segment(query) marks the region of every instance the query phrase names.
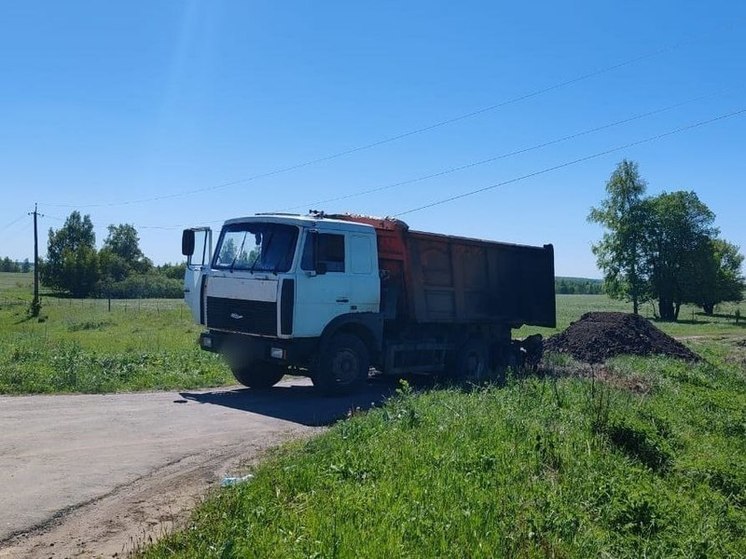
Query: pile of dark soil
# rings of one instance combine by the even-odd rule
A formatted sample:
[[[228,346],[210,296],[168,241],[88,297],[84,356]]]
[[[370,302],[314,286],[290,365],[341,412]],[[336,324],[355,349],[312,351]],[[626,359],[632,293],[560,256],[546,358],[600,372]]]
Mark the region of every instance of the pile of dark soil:
[[[613,312],[591,312],[583,315],[579,321],[573,323],[563,332],[544,341],[544,352],[568,353],[577,360],[588,363],[601,363],[612,357],[623,354],[644,356],[651,355],[664,355],[691,361],[699,361],[700,357],[676,340],[659,330],[646,319],[632,314]]]

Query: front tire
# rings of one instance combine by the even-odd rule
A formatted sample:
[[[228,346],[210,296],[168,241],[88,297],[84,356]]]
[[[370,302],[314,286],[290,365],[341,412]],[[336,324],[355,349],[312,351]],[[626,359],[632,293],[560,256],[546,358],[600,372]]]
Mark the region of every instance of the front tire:
[[[278,365],[264,361],[254,361],[248,365],[232,367],[233,375],[240,384],[253,389],[267,389],[273,386],[281,380],[285,373],[285,369]]]
[[[350,393],[361,387],[367,379],[370,365],[369,353],[364,343],[356,336],[352,334],[342,333],[334,336],[328,343],[323,345],[312,378],[315,388],[324,395],[337,395]]]

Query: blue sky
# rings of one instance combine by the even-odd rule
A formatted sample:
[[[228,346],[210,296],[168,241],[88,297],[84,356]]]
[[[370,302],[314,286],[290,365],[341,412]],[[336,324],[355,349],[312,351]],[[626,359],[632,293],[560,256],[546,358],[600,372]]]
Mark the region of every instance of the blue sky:
[[[31,218],[25,215],[39,202],[42,255],[49,227],[59,228],[72,209],[91,215],[101,245],[108,224],[131,223],[139,229],[142,250],[157,263],[180,261],[180,229],[205,223],[218,227],[224,219],[264,211],[311,208],[389,216],[458,194],[496,184],[746,108],[746,5],[738,2],[543,2],[506,4],[493,2],[260,2],[216,0],[103,2],[91,1],[3,3],[0,7],[0,237],[0,256],[22,259],[33,255]],[[589,247],[603,232],[585,220],[590,208],[602,201],[606,180],[622,157],[637,161],[652,194],[679,189],[694,190],[716,214],[723,237],[745,249],[746,114],[742,114],[404,216],[411,228],[530,244],[555,244],[557,274],[600,277]],[[651,112],[656,113],[548,146],[433,178],[332,202],[322,201],[398,183],[538,145]],[[417,130],[495,105],[502,106],[419,133],[285,172],[242,181]]]

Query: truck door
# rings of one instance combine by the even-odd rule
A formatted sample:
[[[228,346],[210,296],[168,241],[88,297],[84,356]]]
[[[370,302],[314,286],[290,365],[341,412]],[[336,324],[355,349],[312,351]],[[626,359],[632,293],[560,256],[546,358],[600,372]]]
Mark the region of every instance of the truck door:
[[[184,299],[191,311],[195,322],[204,325],[203,300],[202,288],[204,272],[209,269],[212,253],[212,230],[208,227],[191,228],[184,232],[184,239],[192,237],[192,251],[186,250],[190,247],[183,247],[183,251],[187,257],[187,262],[184,281]]]
[[[294,337],[319,337],[326,325],[337,316],[351,312],[351,307],[355,305],[352,299],[348,257],[348,240],[342,231],[319,232],[306,230],[304,234],[302,255],[299,272],[297,276],[293,333]]]

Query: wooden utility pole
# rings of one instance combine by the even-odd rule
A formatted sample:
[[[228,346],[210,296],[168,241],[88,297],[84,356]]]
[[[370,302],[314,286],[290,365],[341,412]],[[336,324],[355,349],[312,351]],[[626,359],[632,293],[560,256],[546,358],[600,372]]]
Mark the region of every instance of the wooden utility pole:
[[[41,308],[39,297],[39,273],[38,250],[38,230],[37,226],[38,210],[38,206],[35,202],[35,207],[34,211],[29,213],[29,215],[33,215],[34,219],[34,286],[33,299],[30,311],[31,316],[38,316]]]

